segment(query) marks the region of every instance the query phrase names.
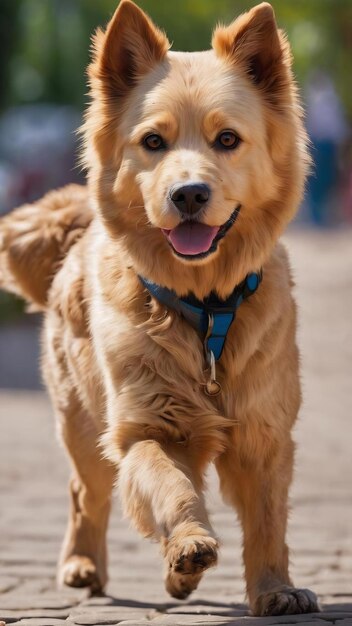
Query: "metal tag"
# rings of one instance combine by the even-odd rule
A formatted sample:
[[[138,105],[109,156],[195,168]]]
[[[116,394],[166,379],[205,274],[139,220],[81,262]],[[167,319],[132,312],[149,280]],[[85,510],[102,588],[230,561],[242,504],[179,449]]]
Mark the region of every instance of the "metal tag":
[[[211,350],[207,350],[207,359],[209,366],[210,371],[210,375],[208,380],[205,385],[204,389],[205,393],[209,396],[216,396],[220,394],[222,389],[220,383],[216,379],[216,364],[214,354]]]

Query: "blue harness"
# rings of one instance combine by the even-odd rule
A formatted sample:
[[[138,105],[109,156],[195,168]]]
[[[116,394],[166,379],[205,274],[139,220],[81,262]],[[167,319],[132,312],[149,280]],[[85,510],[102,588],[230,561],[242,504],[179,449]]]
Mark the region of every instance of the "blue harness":
[[[262,279],[262,271],[255,273],[249,273],[241,283],[237,285],[230,296],[225,300],[220,300],[214,291],[201,302],[192,294],[182,299],[178,297],[174,291],[156,284],[140,276],[139,277],[142,283],[152,296],[167,307],[174,310],[179,314],[196,330],[204,336],[204,347],[207,354],[213,353],[215,360],[219,360],[223,351],[227,334],[236,315],[236,311],[243,301],[256,291]]]

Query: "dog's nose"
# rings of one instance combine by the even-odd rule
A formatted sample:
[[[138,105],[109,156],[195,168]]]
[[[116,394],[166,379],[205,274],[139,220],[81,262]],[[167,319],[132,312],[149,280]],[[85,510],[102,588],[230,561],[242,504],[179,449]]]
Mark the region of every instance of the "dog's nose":
[[[170,198],[179,211],[184,214],[194,215],[200,211],[200,210],[209,199],[210,195],[210,190],[207,184],[201,183],[190,183],[186,185],[177,184],[172,187],[170,191]]]

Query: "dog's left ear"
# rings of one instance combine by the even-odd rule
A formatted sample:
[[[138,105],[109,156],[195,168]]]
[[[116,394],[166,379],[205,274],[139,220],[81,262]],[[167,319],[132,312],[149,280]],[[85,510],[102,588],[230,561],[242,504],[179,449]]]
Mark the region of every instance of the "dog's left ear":
[[[163,60],[170,45],[166,36],[139,7],[130,0],[122,0],[107,27],[105,33],[98,29],[93,42],[94,59],[88,71],[91,79],[96,78],[108,88],[111,94],[122,96],[137,82],[139,78],[147,73],[159,62]]]
[[[286,72],[290,65],[291,60],[288,43],[282,33],[278,30],[273,9],[269,3],[263,2],[241,16],[227,27],[218,27],[213,34],[212,45],[217,55],[225,58],[243,68],[255,84],[261,87],[271,100],[275,101],[284,80],[287,76]]]

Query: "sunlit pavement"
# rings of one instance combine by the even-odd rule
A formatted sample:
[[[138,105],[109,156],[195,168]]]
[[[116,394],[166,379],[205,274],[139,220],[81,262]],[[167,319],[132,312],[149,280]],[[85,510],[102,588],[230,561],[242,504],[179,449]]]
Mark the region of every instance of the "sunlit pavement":
[[[218,495],[216,477],[211,473],[208,501],[213,523],[222,541],[219,566],[206,574],[198,589],[187,602],[176,602],[167,595],[162,585],[162,564],[157,545],[141,539],[122,517],[117,500],[110,527],[110,580],[107,597],[88,598],[85,591],[68,589],[57,592],[55,581],[55,565],[65,526],[68,504],[67,492],[68,464],[56,441],[51,407],[43,392],[0,391],[0,475],[1,508],[0,521],[0,621],[27,626],[125,624],[129,626],[147,624],[184,626],[199,624],[319,624],[336,623],[340,626],[352,625],[352,387],[351,376],[352,354],[352,232],[291,232],[286,240],[290,250],[295,279],[300,321],[299,338],[302,354],[302,378],[305,402],[295,434],[298,445],[295,482],[292,492],[292,511],[289,530],[292,576],[297,586],[311,588],[318,593],[323,609],[321,614],[267,618],[252,618],[244,602],[244,584],[242,576],[240,531],[234,513],[223,505]]]

